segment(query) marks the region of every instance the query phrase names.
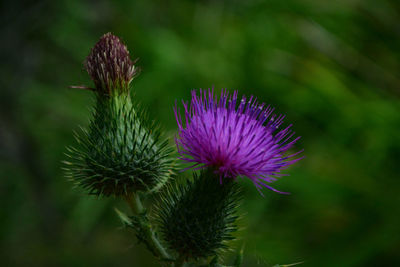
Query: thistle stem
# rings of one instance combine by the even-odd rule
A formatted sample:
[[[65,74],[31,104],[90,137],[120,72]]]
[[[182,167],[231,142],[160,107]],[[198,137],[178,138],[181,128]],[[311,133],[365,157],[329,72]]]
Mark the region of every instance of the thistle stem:
[[[139,194],[135,194],[131,195],[126,195],[125,199],[132,211],[138,218],[138,226],[140,231],[144,236],[145,240],[142,240],[153,253],[157,257],[164,259],[171,259],[171,256],[167,252],[158,239],[149,222],[146,210],[143,206],[141,199]]]

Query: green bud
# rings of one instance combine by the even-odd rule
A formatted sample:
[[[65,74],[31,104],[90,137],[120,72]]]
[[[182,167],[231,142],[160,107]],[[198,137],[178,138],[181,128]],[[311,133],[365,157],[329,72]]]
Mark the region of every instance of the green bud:
[[[167,180],[172,172],[172,160],[170,156],[172,150],[168,145],[167,140],[162,141],[160,137],[160,130],[153,124],[147,124],[145,115],[136,112],[129,96],[120,95],[108,98],[98,97],[92,120],[87,131],[83,129],[81,133],[76,135],[78,143],[78,148],[69,148],[69,156],[71,161],[67,162],[69,175],[79,186],[84,188],[91,194],[108,196],[113,195],[117,196],[130,194],[137,191],[148,192],[158,190]]]
[[[138,191],[149,192],[157,190],[165,183],[172,173],[172,160],[170,156],[172,149],[168,147],[167,140],[161,140],[161,133],[157,126],[148,119],[143,112],[138,112],[139,108],[134,106],[131,99],[129,85],[135,73],[135,68],[129,57],[129,53],[118,37],[108,33],[101,37],[92,50],[85,63],[88,72],[95,84],[96,104],[88,130],[84,129],[75,136],[79,144],[73,148],[69,148],[70,161],[66,161],[67,167],[67,175],[79,186],[84,188],[91,194],[108,196],[112,195],[116,196],[132,194]]]
[[[222,251],[227,248],[227,242],[233,239],[232,233],[238,230],[235,222],[238,217],[237,210],[241,197],[239,187],[234,180],[224,179],[221,184],[219,177],[210,171],[204,171],[199,175],[194,175],[194,180],[188,182],[184,185],[178,185],[171,187],[166,191],[161,198],[159,206],[156,212],[156,217],[165,242],[171,250],[175,251],[178,256],[186,260],[204,258],[217,255]]]

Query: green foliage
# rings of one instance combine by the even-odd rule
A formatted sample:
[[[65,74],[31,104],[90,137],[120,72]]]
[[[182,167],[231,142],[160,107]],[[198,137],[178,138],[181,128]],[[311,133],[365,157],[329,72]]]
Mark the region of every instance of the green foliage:
[[[199,175],[194,175],[194,180],[182,185],[171,186],[162,196],[156,213],[158,223],[165,242],[171,250],[175,251],[180,257],[186,260],[191,259],[198,259],[216,255],[221,251],[227,249],[226,243],[234,238],[231,234],[237,230],[235,222],[238,217],[237,210],[241,197],[241,193],[236,182],[232,180],[224,180],[222,184],[217,176],[209,171],[204,171]]]
[[[159,242],[156,234],[152,228],[150,222],[148,218],[147,211],[144,209],[132,216],[129,216],[117,209],[115,210],[122,223],[125,227],[133,229],[136,237],[139,243],[143,243],[150,252],[156,257],[163,261],[172,261],[169,256]]]
[[[134,107],[129,96],[121,95],[110,97],[98,96],[92,119],[88,130],[82,129],[81,133],[75,135],[78,143],[78,148],[69,147],[69,154],[71,161],[66,162],[68,174],[77,184],[85,189],[91,194],[108,196],[113,195],[117,196],[124,195],[139,191],[150,192],[158,189],[165,183],[172,173],[172,165],[173,161],[170,157],[172,149],[168,147],[168,140],[162,140],[160,131],[154,123],[148,123],[148,119],[143,112],[137,112],[138,108]]]

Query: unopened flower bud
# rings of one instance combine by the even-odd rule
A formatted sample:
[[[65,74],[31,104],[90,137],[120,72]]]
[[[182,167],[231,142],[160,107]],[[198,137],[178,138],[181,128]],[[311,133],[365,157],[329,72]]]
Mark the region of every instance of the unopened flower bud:
[[[110,33],[105,33],[95,45],[86,59],[85,64],[86,69],[94,82],[97,92],[107,95],[112,95],[116,93],[120,94],[129,92],[129,85],[136,73],[136,69],[131,59],[127,48],[118,37]]]
[[[239,185],[232,179],[226,179],[220,182],[217,175],[210,170],[199,173],[201,175],[194,175],[194,182],[188,182],[184,185],[171,186],[168,190],[164,191],[157,209],[155,211],[157,220],[166,245],[180,257],[185,260],[196,260],[218,255],[225,249],[227,249],[227,243],[235,237],[232,234],[238,229],[236,220],[239,216],[237,210],[242,196]]]
[[[139,191],[149,193],[156,191],[164,185],[173,172],[173,160],[170,156],[172,150],[168,145],[168,141],[161,137],[161,132],[158,126],[150,121],[143,111],[133,102],[129,93],[129,84],[135,73],[135,68],[130,58],[126,46],[122,44],[119,38],[108,33],[101,37],[92,50],[86,61],[86,67],[96,86],[93,90],[97,93],[96,103],[88,129],[76,134],[77,146],[69,148],[68,154],[69,160],[65,161],[67,175],[79,186],[85,189],[91,194],[103,196],[127,196]]]

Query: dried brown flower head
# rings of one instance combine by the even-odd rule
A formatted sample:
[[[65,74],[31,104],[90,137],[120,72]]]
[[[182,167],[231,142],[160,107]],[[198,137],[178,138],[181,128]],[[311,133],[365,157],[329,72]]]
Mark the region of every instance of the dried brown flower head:
[[[85,61],[85,67],[95,84],[95,88],[97,92],[107,95],[111,95],[116,93],[120,94],[129,92],[129,85],[133,78],[137,72],[137,68],[135,68],[134,63],[130,58],[129,52],[127,48],[118,37],[110,33],[105,33],[92,49]]]

